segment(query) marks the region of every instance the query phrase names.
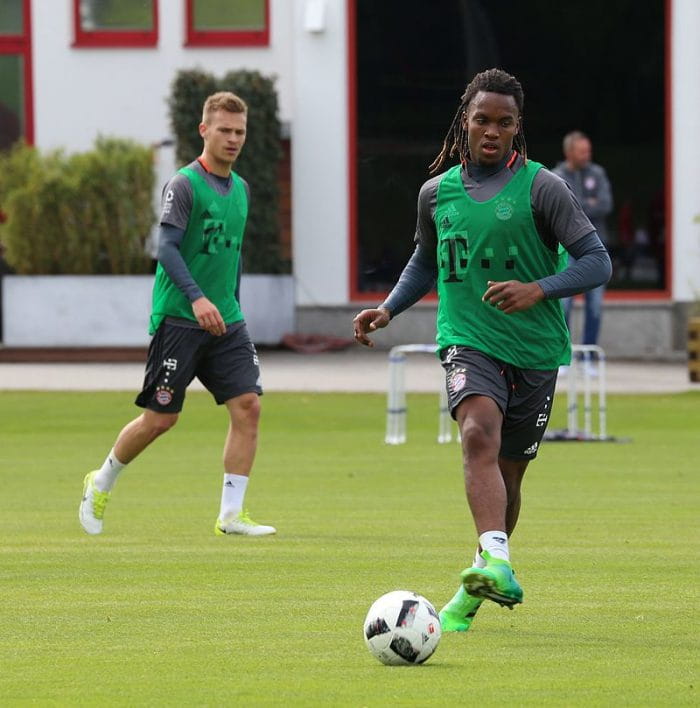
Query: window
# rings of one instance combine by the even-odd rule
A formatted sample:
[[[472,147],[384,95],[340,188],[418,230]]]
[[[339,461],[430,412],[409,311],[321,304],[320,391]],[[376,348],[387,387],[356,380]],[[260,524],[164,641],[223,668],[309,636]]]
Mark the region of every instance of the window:
[[[186,0],[187,46],[265,46],[269,44],[269,0]]]
[[[351,22],[350,45],[351,163],[351,298],[376,301],[390,290],[414,249],[416,202],[421,184],[429,178],[428,167],[438,153],[467,82],[479,71],[497,65],[516,74],[525,90],[524,126],[529,157],[553,168],[561,159],[562,137],[573,128],[588,133],[593,143],[593,159],[605,168],[612,184],[614,211],[607,217],[608,245],[615,269],[607,293],[618,292],[620,297],[665,297],[671,284],[666,269],[665,182],[666,176],[664,80],[665,0],[646,0],[643,13],[637,0],[616,0],[600,15],[600,2],[553,3],[549,0],[502,0],[499,4],[470,0],[444,0],[440,13],[423,13],[424,0],[348,0]],[[603,53],[590,52],[591,46],[605,46]]]
[[[9,148],[22,137],[29,143],[33,142],[33,116],[31,83],[30,0],[4,0],[0,7],[0,151]]]
[[[158,39],[158,25],[157,0],[74,0],[75,47],[141,47],[156,46]]]
[[[9,149],[24,133],[23,126],[25,122],[24,117],[24,77],[23,56],[15,54],[0,54],[0,100],[0,150]]]
[[[5,2],[0,5],[0,35],[23,35],[23,4],[21,0],[10,0],[9,2]]]

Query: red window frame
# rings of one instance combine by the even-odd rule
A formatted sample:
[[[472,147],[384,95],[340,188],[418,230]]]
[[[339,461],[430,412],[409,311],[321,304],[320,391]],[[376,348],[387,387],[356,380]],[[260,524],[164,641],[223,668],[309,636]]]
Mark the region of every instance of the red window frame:
[[[349,208],[348,227],[349,231],[348,246],[348,300],[352,303],[382,302],[389,292],[360,290],[357,284],[359,261],[357,145],[357,112],[358,108],[357,89],[357,47],[356,6],[358,0],[347,0],[346,9],[347,42],[348,152],[348,204]],[[672,98],[671,94],[672,72],[672,0],[664,0],[665,25],[664,30],[665,44],[664,49],[665,75],[664,98],[667,119],[664,126],[666,227],[665,250],[665,285],[664,289],[644,290],[606,290],[605,299],[611,302],[669,302],[672,298],[673,276],[672,250],[674,233],[673,190]],[[437,302],[437,297],[434,292],[425,296],[424,302]]]
[[[186,0],[186,35],[185,46],[192,47],[269,46],[270,24],[270,15],[269,0],[264,0],[264,28],[260,30],[246,30],[242,31],[230,30],[219,31],[209,30],[197,30],[194,26],[194,0]]]
[[[0,55],[21,55],[23,62],[24,104],[24,123],[22,136],[28,144],[33,144],[34,138],[33,93],[32,75],[31,16],[30,8],[32,0],[23,0],[22,6],[23,20],[23,34],[0,34]]]
[[[110,31],[106,30],[84,31],[81,24],[80,13],[80,0],[73,0],[74,37],[73,48],[102,48],[117,47],[130,48],[155,47],[158,42],[158,0],[153,0],[153,21],[151,30],[126,30]]]

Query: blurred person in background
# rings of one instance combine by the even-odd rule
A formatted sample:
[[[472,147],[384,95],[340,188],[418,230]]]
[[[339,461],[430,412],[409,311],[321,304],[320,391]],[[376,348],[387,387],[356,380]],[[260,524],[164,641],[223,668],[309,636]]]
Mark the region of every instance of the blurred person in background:
[[[606,217],[612,212],[613,202],[611,186],[604,168],[592,161],[592,145],[590,140],[582,131],[571,131],[564,137],[562,146],[565,160],[556,166],[552,171],[563,179],[569,186],[594,227],[601,241],[606,245],[608,240]],[[605,284],[584,292],[585,309],[582,344],[587,345],[597,345],[601,324]],[[562,302],[567,323],[570,328],[573,298],[564,298]],[[596,372],[591,360],[586,362],[591,373]]]

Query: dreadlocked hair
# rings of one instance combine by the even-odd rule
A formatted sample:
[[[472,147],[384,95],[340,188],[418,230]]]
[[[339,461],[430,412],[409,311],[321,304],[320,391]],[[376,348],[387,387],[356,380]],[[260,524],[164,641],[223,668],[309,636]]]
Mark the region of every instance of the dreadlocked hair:
[[[524,93],[521,85],[516,78],[500,69],[492,68],[476,75],[466,88],[460,100],[460,104],[444,139],[441,150],[429,168],[430,175],[441,169],[447,159],[452,158],[456,152],[462,162],[466,162],[469,154],[468,137],[464,128],[464,119],[471,101],[479,91],[496,93],[512,96],[515,101],[522,121],[524,101]],[[527,160],[527,152],[525,139],[521,124],[520,129],[514,138],[513,144],[515,149]]]

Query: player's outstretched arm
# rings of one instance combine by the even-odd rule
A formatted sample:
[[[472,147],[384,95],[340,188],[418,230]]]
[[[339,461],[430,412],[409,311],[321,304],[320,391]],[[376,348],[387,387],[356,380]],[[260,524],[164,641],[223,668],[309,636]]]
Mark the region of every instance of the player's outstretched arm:
[[[376,308],[366,309],[357,314],[353,320],[353,328],[355,340],[359,343],[373,348],[374,343],[367,335],[372,332],[385,327],[389,324],[391,317],[388,309],[382,307]]]

